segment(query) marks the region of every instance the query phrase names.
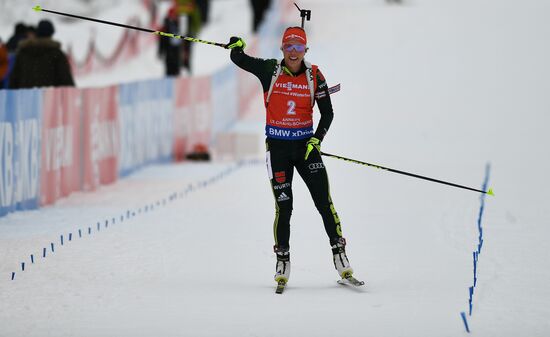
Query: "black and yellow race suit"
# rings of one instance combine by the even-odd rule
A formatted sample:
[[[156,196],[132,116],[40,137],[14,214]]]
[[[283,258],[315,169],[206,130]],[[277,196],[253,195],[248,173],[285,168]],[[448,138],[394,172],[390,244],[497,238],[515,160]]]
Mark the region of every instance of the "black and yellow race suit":
[[[266,162],[276,205],[276,212],[274,226],[275,249],[279,251],[288,251],[289,247],[290,227],[290,221],[293,205],[292,182],[295,168],[306,184],[310,192],[316,207],[321,215],[331,245],[342,237],[340,222],[331,199],[327,172],[320,153],[314,149],[305,161],[306,143],[312,136],[322,141],[329,128],[333,118],[333,112],[327,84],[321,72],[317,71],[316,76],[315,101],[318,106],[321,116],[320,120],[315,132],[310,134],[304,138],[297,139],[295,138],[273,137],[266,131]],[[261,82],[265,97],[270,88],[274,71],[278,65],[278,61],[274,59],[263,59],[250,57],[241,49],[232,49],[231,54],[231,60],[242,69],[255,75]],[[306,66],[303,62],[301,70],[294,74],[284,67],[284,59],[281,63],[285,74],[295,77],[303,76],[306,71]],[[287,86],[289,90],[290,92],[292,86]]]

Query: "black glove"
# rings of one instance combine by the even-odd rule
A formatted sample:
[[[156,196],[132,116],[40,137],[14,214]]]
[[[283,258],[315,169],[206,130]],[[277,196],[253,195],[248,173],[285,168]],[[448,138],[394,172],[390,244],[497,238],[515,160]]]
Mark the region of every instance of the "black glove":
[[[245,42],[242,38],[233,36],[235,37],[231,37],[229,42],[226,46],[227,49],[239,49],[244,50],[245,46],[246,48],[246,44]]]

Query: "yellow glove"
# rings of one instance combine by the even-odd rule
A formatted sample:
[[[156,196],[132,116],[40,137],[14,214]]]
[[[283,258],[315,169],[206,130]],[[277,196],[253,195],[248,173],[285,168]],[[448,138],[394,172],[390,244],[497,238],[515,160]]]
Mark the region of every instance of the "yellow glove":
[[[307,160],[311,151],[315,148],[319,153],[321,152],[320,145],[320,140],[314,137],[312,137],[307,141],[306,146],[305,160]]]

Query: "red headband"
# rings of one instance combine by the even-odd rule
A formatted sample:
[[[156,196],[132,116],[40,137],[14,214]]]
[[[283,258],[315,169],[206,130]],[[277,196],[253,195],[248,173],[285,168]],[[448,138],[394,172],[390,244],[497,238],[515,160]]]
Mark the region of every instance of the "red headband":
[[[283,44],[293,39],[298,40],[305,45],[307,45],[307,38],[306,34],[304,30],[298,27],[291,27],[286,29],[284,33],[282,38],[282,42]]]

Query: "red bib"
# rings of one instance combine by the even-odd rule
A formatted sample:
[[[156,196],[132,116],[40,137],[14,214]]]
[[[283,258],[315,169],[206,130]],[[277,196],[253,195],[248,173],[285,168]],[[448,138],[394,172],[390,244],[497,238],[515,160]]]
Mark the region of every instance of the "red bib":
[[[266,136],[270,138],[293,140],[308,138],[313,136],[313,109],[310,89],[308,84],[307,75],[307,71],[297,76],[292,76],[282,72],[278,77],[273,87],[266,109]],[[314,88],[317,86],[316,75],[317,66],[312,66]],[[267,100],[268,92],[264,93],[264,101]]]

